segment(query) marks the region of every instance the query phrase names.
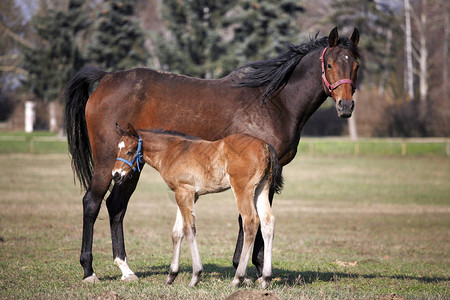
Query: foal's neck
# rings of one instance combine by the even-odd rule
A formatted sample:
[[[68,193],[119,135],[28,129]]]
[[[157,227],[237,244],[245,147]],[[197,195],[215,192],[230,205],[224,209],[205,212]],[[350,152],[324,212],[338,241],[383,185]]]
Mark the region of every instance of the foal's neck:
[[[167,151],[170,141],[166,136],[167,135],[151,132],[142,132],[141,137],[143,141],[143,145],[142,149],[143,153],[144,161],[151,166],[160,172],[161,166],[161,162],[163,158]]]

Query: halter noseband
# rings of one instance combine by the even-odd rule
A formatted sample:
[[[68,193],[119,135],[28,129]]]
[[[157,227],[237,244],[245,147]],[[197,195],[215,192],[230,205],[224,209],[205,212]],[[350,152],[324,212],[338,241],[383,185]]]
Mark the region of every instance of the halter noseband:
[[[350,79],[342,79],[332,84],[329,83],[326,77],[325,67],[324,58],[325,52],[327,51],[328,47],[326,47],[323,51],[321,57],[320,57],[322,69],[322,80],[325,85],[332,96],[333,96],[333,90],[337,88],[339,86],[343,84],[350,84],[352,87],[353,91],[357,88],[354,82]]]
[[[127,160],[123,158],[118,157],[116,160],[121,161],[127,164],[133,171],[134,172],[136,171],[136,167],[133,167],[134,162],[136,162],[138,171],[141,172],[140,164],[144,163],[143,162],[143,156],[141,152],[142,148],[142,144],[143,142],[140,136],[141,135],[137,135],[139,136],[138,145],[137,149],[136,154],[132,160],[130,161]]]

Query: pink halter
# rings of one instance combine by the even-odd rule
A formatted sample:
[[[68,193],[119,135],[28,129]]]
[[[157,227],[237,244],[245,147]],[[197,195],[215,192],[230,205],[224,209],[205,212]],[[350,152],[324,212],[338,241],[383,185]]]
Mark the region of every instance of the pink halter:
[[[343,84],[350,84],[354,90],[356,89],[356,85],[355,84],[352,80],[348,79],[342,79],[332,84],[330,84],[326,78],[325,68],[324,61],[324,57],[325,53],[328,48],[327,46],[323,51],[323,52],[320,58],[322,67],[322,80],[325,85],[329,91],[332,96],[333,94],[333,90],[337,88],[339,86]]]

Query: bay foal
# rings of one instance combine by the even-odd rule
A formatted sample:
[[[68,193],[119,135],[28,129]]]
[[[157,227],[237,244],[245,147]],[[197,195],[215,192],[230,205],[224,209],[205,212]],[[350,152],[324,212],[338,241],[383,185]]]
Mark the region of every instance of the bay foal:
[[[126,132],[116,124],[117,130],[121,136],[117,150],[117,160],[111,173],[117,185],[121,184],[138,169],[142,168],[145,162],[157,170],[174,193],[178,207],[176,219],[172,234],[174,248],[172,261],[166,283],[171,284],[175,279],[179,271],[179,263],[181,242],[184,236],[189,244],[193,267],[193,275],[189,285],[194,286],[199,282],[202,268],[196,237],[194,204],[200,195],[221,192],[231,187],[235,196],[238,209],[243,221],[244,238],[243,249],[232,285],[236,286],[245,279],[252,246],[260,224],[264,243],[264,259],[261,285],[264,289],[270,284],[272,273],[271,255],[275,221],[269,201],[269,192],[270,188],[280,191],[282,182],[281,171],[274,148],[261,140],[244,134],[235,134],[217,141],[211,142],[192,137],[183,136],[178,133],[163,131],[136,131],[130,123]]]

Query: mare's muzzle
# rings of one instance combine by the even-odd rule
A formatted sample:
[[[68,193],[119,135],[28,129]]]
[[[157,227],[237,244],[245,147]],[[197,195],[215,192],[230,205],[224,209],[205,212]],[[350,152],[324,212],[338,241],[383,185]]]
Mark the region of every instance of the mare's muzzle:
[[[338,112],[339,117],[343,118],[347,118],[351,117],[354,107],[354,102],[355,101],[351,100],[342,99],[336,102],[336,104],[337,114]]]

